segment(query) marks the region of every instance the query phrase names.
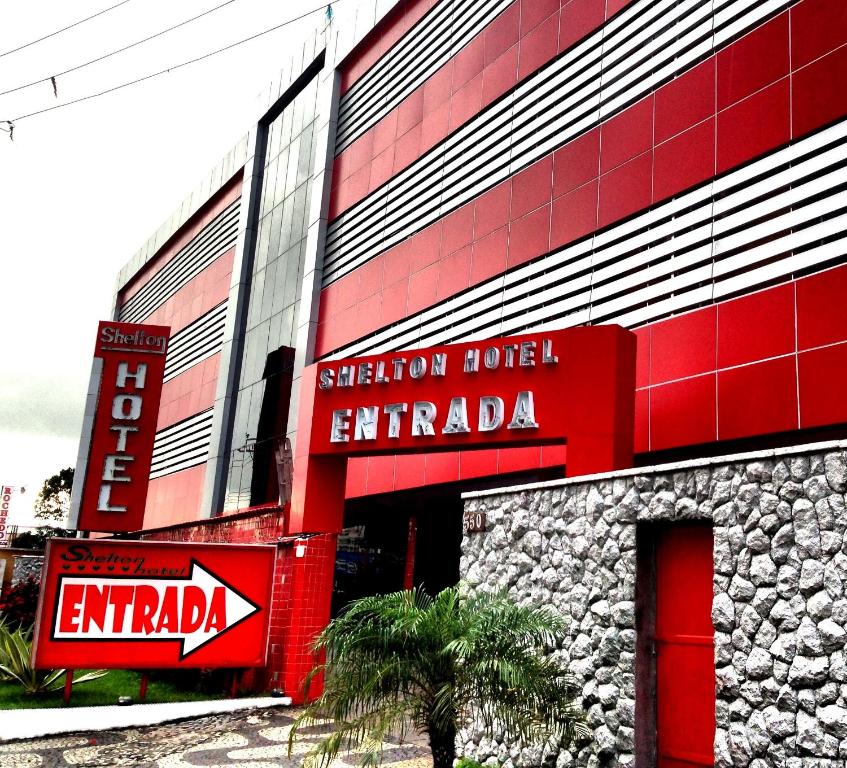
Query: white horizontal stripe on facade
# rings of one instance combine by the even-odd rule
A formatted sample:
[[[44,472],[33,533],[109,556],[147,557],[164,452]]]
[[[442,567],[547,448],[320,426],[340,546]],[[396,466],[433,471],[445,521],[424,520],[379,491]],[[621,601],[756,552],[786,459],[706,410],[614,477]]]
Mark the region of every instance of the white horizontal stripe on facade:
[[[119,320],[125,322],[141,322],[223,253],[234,246],[237,238],[240,201],[236,200],[226,208],[161,269],[135,294],[123,304],[119,311]]]
[[[168,381],[203,360],[217,353],[222,346],[225,329],[227,302],[223,302],[206,313],[181,330],[169,340],[164,376],[164,381]]]
[[[631,219],[490,280],[326,356],[331,359],[567,327],[581,324],[615,322],[630,328],[636,326],[811,271],[847,261],[847,119],[662,204]]]
[[[213,409],[209,409],[167,427],[157,432],[154,444],[150,478],[155,479],[205,462],[208,455],[211,437]]]
[[[440,144],[334,220],[328,227],[322,285],[327,285],[458,208],[649,93],[663,83],[691,68],[733,37],[760,24],[763,19],[792,4],[792,0],[757,2],[750,0],[641,0],[620,13],[608,24],[519,84],[507,97],[479,113]]]
[[[336,138],[336,154],[340,152],[377,123],[454,56],[504,10],[513,4],[513,0],[452,0],[437,4],[382,57],[344,93],[339,102],[338,123]]]

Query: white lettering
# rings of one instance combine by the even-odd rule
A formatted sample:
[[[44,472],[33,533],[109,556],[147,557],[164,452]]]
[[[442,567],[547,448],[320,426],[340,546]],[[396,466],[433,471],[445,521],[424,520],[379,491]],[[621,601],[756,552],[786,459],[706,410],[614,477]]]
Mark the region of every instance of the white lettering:
[[[427,368],[427,362],[422,356],[417,356],[412,359],[409,368],[409,374],[414,379],[420,379],[425,375]]]
[[[388,437],[392,439],[400,438],[400,423],[401,415],[407,412],[407,403],[394,403],[388,404],[384,407],[384,413],[389,416],[388,429]]]
[[[504,418],[504,403],[503,399],[497,396],[482,396],[480,400],[478,430],[482,432],[494,431],[502,425]]]
[[[118,394],[114,398],[111,412],[112,418],[123,420],[136,420],[140,418],[142,402],[142,397],[139,395],[132,395],[128,394],[122,395]]]
[[[415,401],[413,405],[411,434],[414,436],[431,436],[435,434],[433,423],[437,414],[436,407],[434,403],[427,401]]]
[[[454,397],[451,400],[448,410],[447,420],[442,431],[443,434],[467,433],[471,431],[468,422],[466,397]]]
[[[327,368],[320,371],[320,374],[319,388],[323,390],[328,390],[332,388],[335,374],[334,370],[330,368]]]
[[[446,353],[434,353],[432,357],[432,361],[431,376],[446,376],[446,367],[447,357]]]
[[[464,366],[464,373],[476,373],[479,369],[479,349],[469,349],[465,351]]]
[[[356,414],[354,436],[354,440],[376,440],[377,434],[378,406],[370,406],[368,407],[357,407]]]
[[[529,391],[520,391],[517,396],[511,421],[508,425],[507,429],[521,429],[538,428],[539,424],[535,421],[534,402],[533,392]]]
[[[145,385],[147,367],[147,363],[139,363],[134,372],[130,372],[127,362],[121,362],[118,366],[117,377],[116,381],[118,387],[126,388],[127,384],[127,379],[134,379],[134,387],[137,389],[143,389]]]
[[[349,434],[345,434],[349,429],[349,418],[351,415],[351,409],[338,409],[333,411],[332,423],[330,441],[334,443],[344,443],[349,442]]]

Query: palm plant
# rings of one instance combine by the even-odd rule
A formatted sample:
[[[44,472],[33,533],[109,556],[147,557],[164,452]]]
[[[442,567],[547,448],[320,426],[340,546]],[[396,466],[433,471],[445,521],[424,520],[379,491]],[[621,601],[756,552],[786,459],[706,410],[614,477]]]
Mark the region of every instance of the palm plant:
[[[587,736],[588,731],[572,698],[578,689],[549,651],[563,632],[562,621],[548,610],[518,606],[504,594],[463,596],[459,587],[448,588],[433,598],[420,589],[356,600],[318,636],[314,649],[329,661],[316,667],[307,678],[306,687],[317,677],[323,677],[323,692],[296,720],[289,737],[289,755],[301,726],[321,717],[335,719],[335,729],[308,754],[305,766],[327,766],[342,750],[361,749],[361,765],[379,765],[382,744],[391,733],[402,737],[410,727],[428,735],[435,768],[450,768],[455,757],[455,740],[459,724],[476,720],[490,736],[495,729],[511,742],[552,744],[561,749]]]
[[[19,683],[25,692],[32,695],[62,690],[64,682],[65,669],[38,670],[33,668],[31,662],[31,630],[18,628],[12,631],[6,626],[0,625],[0,679]],[[73,685],[97,679],[107,674],[107,670],[97,670],[80,675],[72,680]]]

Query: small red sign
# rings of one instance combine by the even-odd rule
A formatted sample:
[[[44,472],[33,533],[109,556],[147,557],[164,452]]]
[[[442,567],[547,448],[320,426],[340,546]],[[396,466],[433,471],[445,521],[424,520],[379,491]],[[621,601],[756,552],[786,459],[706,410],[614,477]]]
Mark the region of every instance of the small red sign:
[[[253,667],[265,664],[275,553],[274,546],[198,544],[100,540],[54,539],[48,542],[33,653],[36,668],[93,668]]]
[[[82,436],[89,444],[82,486],[74,489],[72,497],[71,525],[81,530],[109,532],[129,532],[142,527],[170,330],[166,327],[103,321],[99,324],[89,398],[96,389],[96,406],[86,411],[90,432]]]

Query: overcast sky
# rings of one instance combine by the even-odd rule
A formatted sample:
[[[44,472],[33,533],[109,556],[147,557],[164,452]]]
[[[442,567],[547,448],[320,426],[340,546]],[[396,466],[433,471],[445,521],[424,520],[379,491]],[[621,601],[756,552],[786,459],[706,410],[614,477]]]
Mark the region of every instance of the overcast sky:
[[[306,19],[213,58],[105,96],[16,122],[14,141],[0,132],[0,361],[0,483],[27,487],[13,515],[25,525],[35,494],[45,478],[74,463],[97,322],[108,317],[116,273],[213,166],[232,147],[260,113],[258,95],[280,68],[284,55],[316,25],[325,23],[323,9]],[[223,0],[131,0],[117,9],[41,43],[0,58],[0,92],[45,77],[42,84],[0,97],[0,122],[105,89],[198,56],[319,7],[317,0],[236,0],[211,15],[131,51],[57,79],[58,99],[54,96],[49,76],[114,50],[220,4]],[[119,0],[31,0],[6,4],[0,31],[0,54],[114,4]],[[335,24],[352,10],[356,0],[340,0],[335,8]]]

